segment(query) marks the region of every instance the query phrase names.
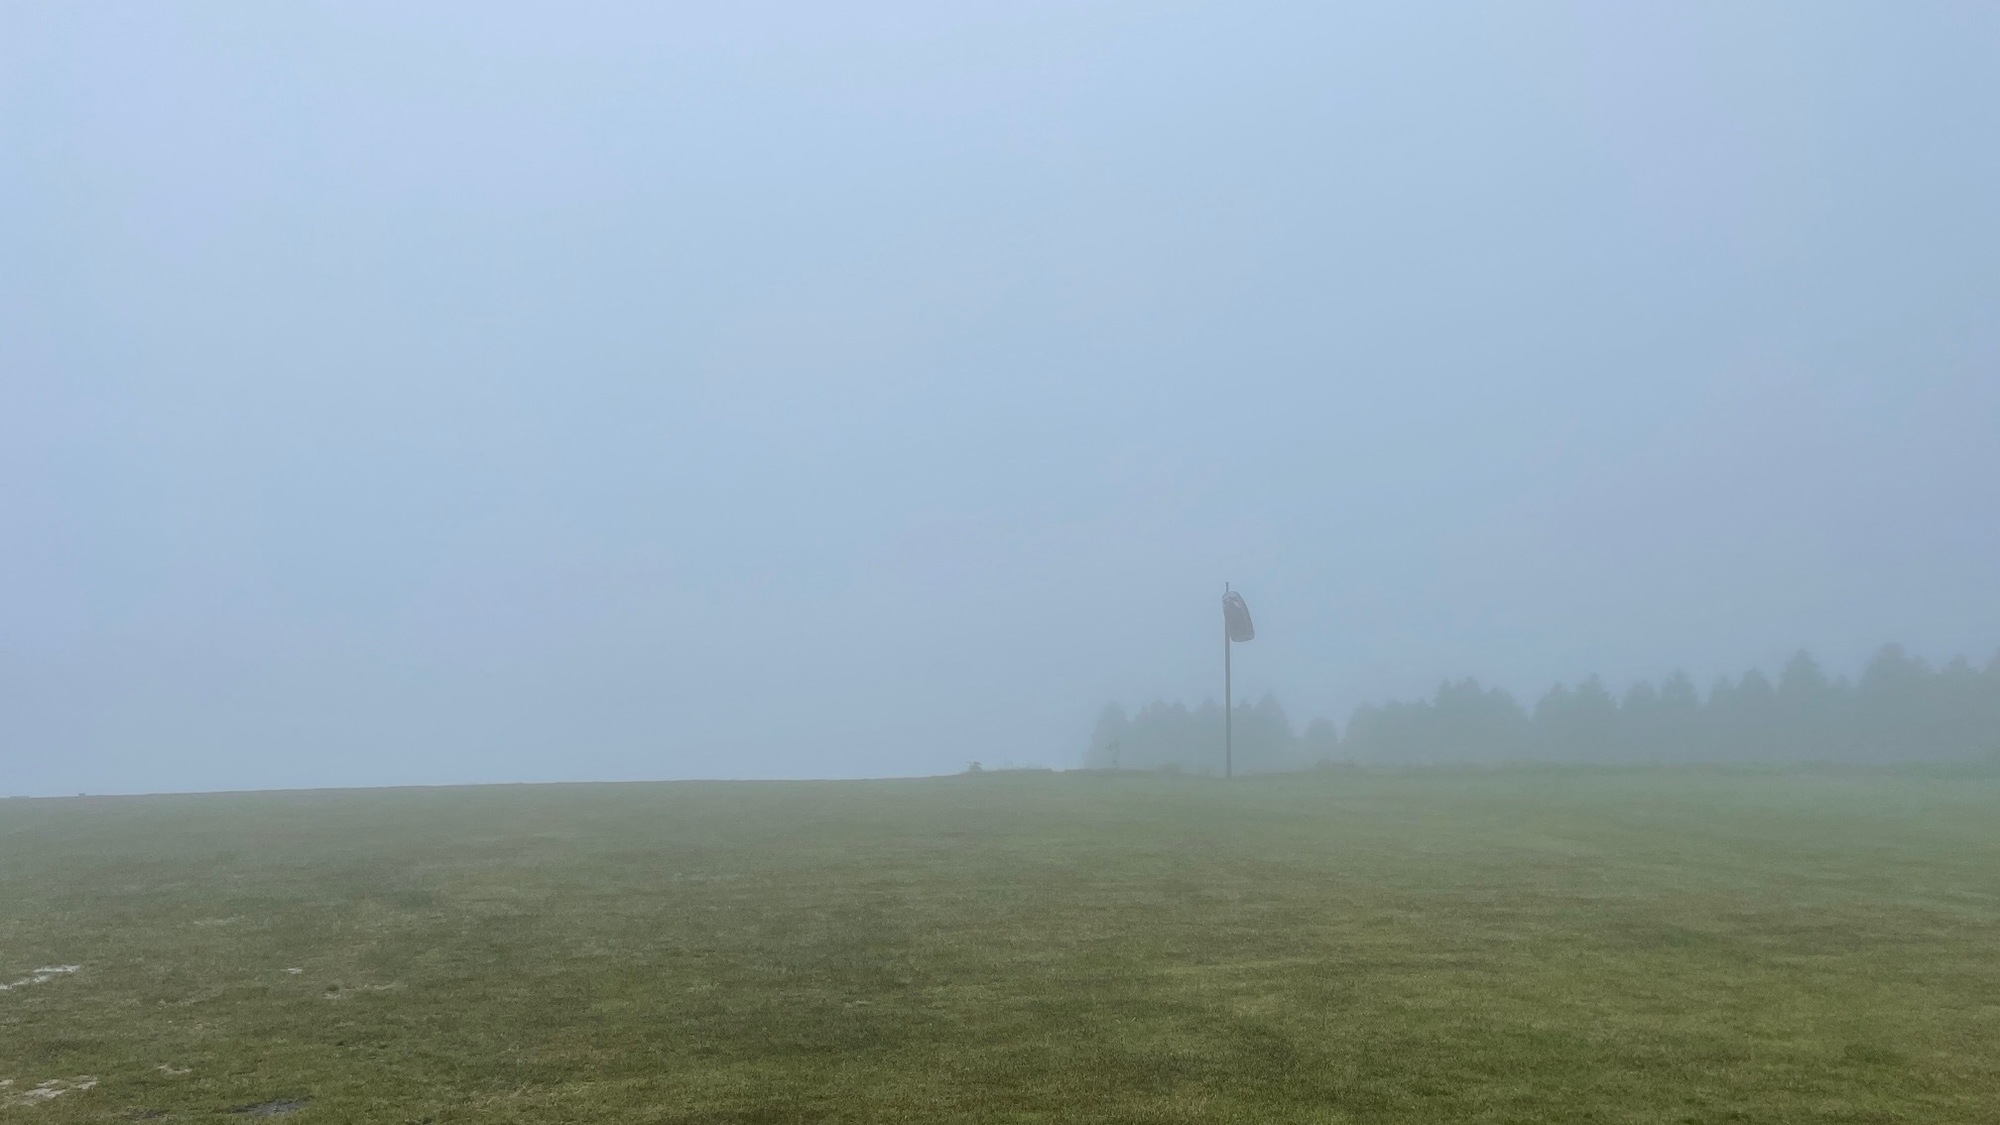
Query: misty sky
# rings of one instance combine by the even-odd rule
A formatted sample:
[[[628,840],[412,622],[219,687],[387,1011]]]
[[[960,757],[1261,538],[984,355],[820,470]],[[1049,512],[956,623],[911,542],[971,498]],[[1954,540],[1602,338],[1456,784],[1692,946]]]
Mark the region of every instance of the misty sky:
[[[0,6],[0,793],[675,777],[847,776],[955,771],[968,760],[1072,766],[1104,701],[1219,696],[1221,584],[1246,593],[1261,634],[1236,657],[1238,695],[1275,691],[1299,721],[1474,674],[1525,697],[1596,672],[1614,687],[1683,667],[1702,682],[1809,647],[1842,672],[1891,639],[1933,660],[2000,647],[2000,8],[1990,3],[1261,5],[1168,3],[818,4],[49,3]]]

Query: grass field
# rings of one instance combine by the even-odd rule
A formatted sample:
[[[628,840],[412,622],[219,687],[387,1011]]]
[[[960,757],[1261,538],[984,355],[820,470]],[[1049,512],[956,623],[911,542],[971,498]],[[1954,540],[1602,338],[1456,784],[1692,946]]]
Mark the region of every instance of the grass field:
[[[1294,1121],[1337,1122],[2000,1122],[2000,778],[1549,769],[1493,772],[1332,773],[1223,783],[1149,775],[996,775],[911,781],[514,787],[0,802],[0,985],[0,1104],[0,1121],[238,1120],[284,1114],[289,1122]]]

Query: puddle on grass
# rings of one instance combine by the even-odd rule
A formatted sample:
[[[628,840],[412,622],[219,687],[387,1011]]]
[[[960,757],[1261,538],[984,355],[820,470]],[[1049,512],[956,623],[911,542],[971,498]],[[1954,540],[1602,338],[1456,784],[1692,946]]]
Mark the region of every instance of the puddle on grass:
[[[60,965],[43,967],[33,970],[29,976],[7,983],[0,983],[0,993],[34,984],[46,983],[62,976],[73,974],[80,971],[81,965]]]
[[[233,1107],[226,1111],[231,1114],[255,1117],[271,1117],[287,1115],[303,1109],[307,1103],[305,1099],[281,1099],[260,1103]]]

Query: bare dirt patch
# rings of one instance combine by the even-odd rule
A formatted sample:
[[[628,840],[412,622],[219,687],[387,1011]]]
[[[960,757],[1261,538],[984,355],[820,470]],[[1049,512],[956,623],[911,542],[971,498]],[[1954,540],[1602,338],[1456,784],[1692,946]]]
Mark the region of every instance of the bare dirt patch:
[[[30,975],[11,982],[0,984],[0,993],[30,985],[46,983],[59,977],[74,974],[82,967],[78,965],[59,965],[34,969]]]
[[[44,1081],[31,1088],[16,1093],[0,1094],[0,1106],[26,1106],[48,1102],[69,1093],[91,1090],[99,1083],[94,1076],[85,1076],[71,1080],[53,1079]],[[0,1091],[8,1091],[15,1085],[12,1079],[0,1080]]]
[[[401,986],[401,982],[391,982],[386,984],[330,985],[322,992],[322,998],[329,1000],[340,1000],[356,994],[386,992],[398,990]]]

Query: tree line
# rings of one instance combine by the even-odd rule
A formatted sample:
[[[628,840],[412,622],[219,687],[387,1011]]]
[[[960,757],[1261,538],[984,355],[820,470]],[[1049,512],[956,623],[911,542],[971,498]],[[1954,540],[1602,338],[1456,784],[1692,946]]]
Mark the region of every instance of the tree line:
[[[1573,686],[1559,683],[1528,708],[1507,692],[1469,678],[1444,683],[1427,699],[1361,705],[1342,729],[1321,718],[1296,731],[1278,700],[1268,696],[1234,710],[1236,762],[1239,772],[1269,772],[1326,763],[1415,764],[1538,762],[1607,763],[1752,763],[1819,762],[1864,764],[2000,761],[2000,654],[1982,669],[1961,657],[1937,668],[1892,643],[1877,651],[1857,677],[1829,676],[1813,657],[1800,651],[1773,677],[1759,670],[1720,679],[1703,693],[1687,675],[1676,671],[1658,684],[1645,680],[1616,695],[1594,675]],[[1132,713],[1113,703],[1101,713],[1083,762],[1089,767],[1220,772],[1224,718],[1221,706],[1209,700],[1197,708],[1155,701]]]

